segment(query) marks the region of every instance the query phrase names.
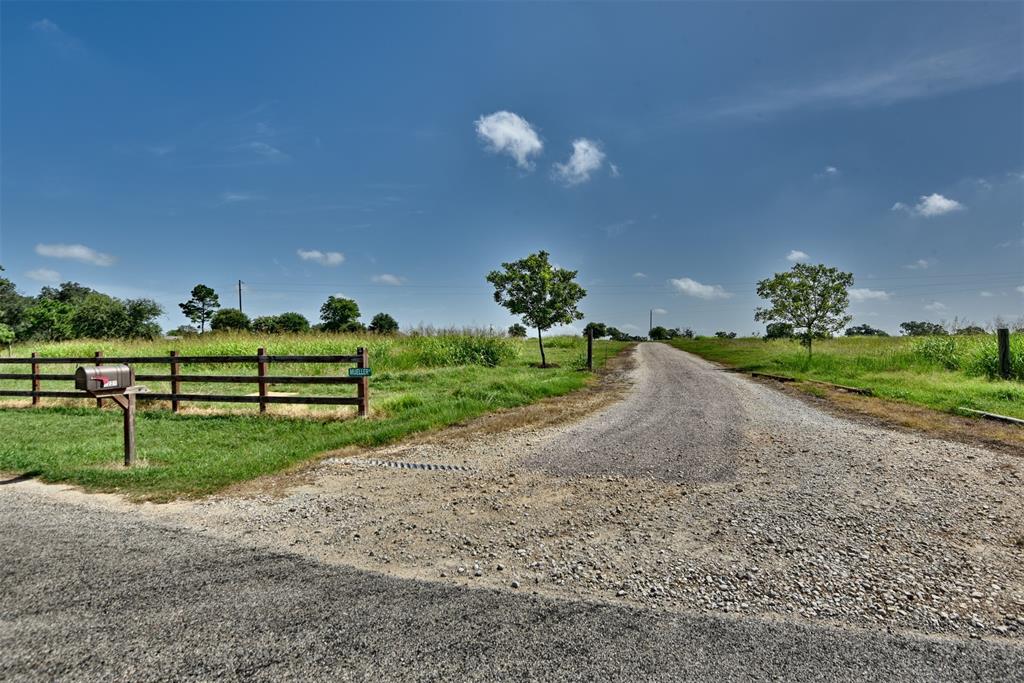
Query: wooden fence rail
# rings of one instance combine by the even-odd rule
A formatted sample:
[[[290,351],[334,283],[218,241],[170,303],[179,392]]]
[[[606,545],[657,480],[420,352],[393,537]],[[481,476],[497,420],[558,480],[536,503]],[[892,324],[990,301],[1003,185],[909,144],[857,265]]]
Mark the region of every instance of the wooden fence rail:
[[[67,364],[86,365],[100,364],[169,365],[169,373],[137,373],[135,377],[138,382],[151,381],[170,382],[171,393],[148,392],[136,394],[138,400],[170,400],[173,412],[178,412],[181,402],[191,401],[258,404],[264,413],[268,404],[337,405],[356,405],[361,418],[369,414],[369,380],[368,376],[327,375],[309,376],[268,374],[273,363],[308,364],[351,364],[358,368],[370,368],[367,350],[360,347],[355,355],[269,355],[262,347],[255,355],[183,356],[172,350],[168,356],[102,356],[101,351],[89,357],[41,357],[35,352],[28,358],[0,358],[0,365],[30,365],[31,371],[27,373],[0,372],[0,380],[31,380],[31,390],[14,390],[0,389],[0,396],[17,397],[31,397],[33,405],[39,405],[41,398],[91,398],[87,393],[80,391],[53,391],[41,389],[41,381],[73,381],[76,375],[65,373],[44,373],[39,370],[41,365]],[[275,384],[303,385],[330,385],[357,384],[357,396],[273,396],[268,394],[268,387]],[[210,383],[257,384],[258,395],[202,394],[182,393],[181,383]],[[187,364],[256,364],[256,375],[237,375],[182,374],[181,366]]]

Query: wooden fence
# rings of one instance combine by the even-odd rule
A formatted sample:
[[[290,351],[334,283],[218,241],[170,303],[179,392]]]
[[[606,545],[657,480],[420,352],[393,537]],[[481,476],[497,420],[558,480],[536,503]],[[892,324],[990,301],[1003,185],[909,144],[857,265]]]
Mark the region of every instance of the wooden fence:
[[[28,358],[0,358],[0,364],[31,365],[31,373],[0,373],[0,380],[31,380],[31,390],[0,390],[0,396],[31,397],[33,405],[38,405],[41,398],[91,398],[83,391],[45,391],[41,389],[41,381],[64,380],[74,381],[74,374],[41,373],[39,366],[53,364],[90,364],[169,365],[169,374],[150,374],[136,371],[136,382],[157,381],[170,383],[170,393],[147,392],[136,395],[138,400],[170,400],[173,412],[179,411],[179,403],[188,401],[242,403],[258,403],[262,414],[268,404],[355,405],[361,418],[369,413],[369,380],[368,376],[325,375],[313,376],[269,375],[270,364],[279,363],[300,364],[310,363],[351,364],[358,368],[369,369],[369,358],[365,348],[359,348],[355,355],[270,355],[261,347],[255,355],[219,356],[182,356],[172,350],[168,356],[107,357],[98,352],[92,357],[41,357],[35,352]],[[268,394],[268,386],[278,384],[303,385],[326,385],[357,384],[357,396],[272,396]],[[257,384],[259,395],[203,394],[181,393],[182,383],[208,383]],[[256,375],[213,375],[181,374],[181,366],[187,364],[251,364],[256,364]],[[98,407],[103,399],[96,399]]]

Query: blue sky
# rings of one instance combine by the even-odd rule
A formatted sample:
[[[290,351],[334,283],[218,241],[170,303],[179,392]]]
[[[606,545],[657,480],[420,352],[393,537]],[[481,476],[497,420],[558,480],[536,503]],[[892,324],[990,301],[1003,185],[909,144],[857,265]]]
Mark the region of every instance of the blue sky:
[[[1024,5],[1018,3],[367,5],[332,3],[3,3],[0,77],[0,261],[25,293],[68,278],[120,296],[150,296],[167,307],[166,326],[183,323],[176,305],[198,281],[211,285],[233,306],[236,279],[246,281],[245,311],[253,315],[297,310],[315,319],[321,301],[338,292],[357,299],[366,318],[384,309],[403,324],[506,326],[513,320],[492,301],[483,276],[501,263],[546,248],[558,264],[580,270],[588,318],[643,332],[652,307],[658,324],[753,332],[754,283],[803,259],[838,266],[856,274],[851,312],[857,321],[895,331],[901,320],[966,318],[980,323],[1024,313]]]

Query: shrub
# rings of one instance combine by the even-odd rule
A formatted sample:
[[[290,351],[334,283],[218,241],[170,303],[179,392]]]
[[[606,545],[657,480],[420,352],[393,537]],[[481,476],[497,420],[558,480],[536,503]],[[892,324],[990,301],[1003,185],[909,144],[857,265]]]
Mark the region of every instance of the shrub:
[[[238,309],[232,308],[226,308],[217,311],[213,316],[211,322],[211,329],[218,332],[229,331],[248,330],[250,326],[250,321],[247,315]]]

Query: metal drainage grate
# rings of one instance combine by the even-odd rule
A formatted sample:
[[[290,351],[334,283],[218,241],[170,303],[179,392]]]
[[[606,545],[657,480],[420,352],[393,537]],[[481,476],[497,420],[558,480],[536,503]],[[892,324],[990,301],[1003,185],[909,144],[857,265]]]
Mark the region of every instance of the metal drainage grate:
[[[472,468],[456,465],[444,464],[416,463],[367,459],[342,458],[340,459],[331,459],[326,462],[334,464],[346,464],[383,467],[399,469],[410,469],[444,471],[450,471],[471,472],[476,471]]]

